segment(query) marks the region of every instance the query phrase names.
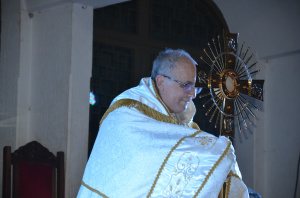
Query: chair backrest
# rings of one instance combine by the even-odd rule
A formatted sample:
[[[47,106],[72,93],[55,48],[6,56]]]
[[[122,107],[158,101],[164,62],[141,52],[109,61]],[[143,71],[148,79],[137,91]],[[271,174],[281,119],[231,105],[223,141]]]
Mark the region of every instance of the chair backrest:
[[[12,193],[13,197],[24,198],[64,198],[64,187],[65,183],[64,172],[64,152],[57,152],[57,157],[46,148],[36,141],[32,141],[11,153],[11,147],[8,146],[4,147],[3,164],[3,181],[2,198],[11,198],[11,185],[12,183]],[[13,181],[11,182],[11,175],[13,175]]]

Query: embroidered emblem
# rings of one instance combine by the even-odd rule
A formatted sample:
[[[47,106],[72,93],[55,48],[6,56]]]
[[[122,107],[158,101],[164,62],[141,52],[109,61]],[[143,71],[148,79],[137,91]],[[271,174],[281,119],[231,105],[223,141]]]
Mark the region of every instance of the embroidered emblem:
[[[202,146],[206,149],[211,149],[215,144],[217,140],[217,138],[213,137],[196,137],[195,140],[195,144],[198,145]]]
[[[185,188],[188,184],[190,180],[198,168],[199,167],[199,163],[200,161],[198,157],[193,155],[189,152],[185,152],[180,158],[177,163],[177,166],[175,167],[168,184],[163,192],[163,197],[166,198],[180,198]]]

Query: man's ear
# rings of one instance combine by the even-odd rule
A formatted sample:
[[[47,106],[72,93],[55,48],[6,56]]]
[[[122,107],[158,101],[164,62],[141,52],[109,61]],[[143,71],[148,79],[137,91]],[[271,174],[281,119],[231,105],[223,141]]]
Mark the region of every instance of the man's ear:
[[[159,91],[163,91],[164,89],[164,85],[163,87],[164,83],[163,85],[164,79],[165,78],[161,75],[157,75],[155,81],[156,79],[156,84]]]

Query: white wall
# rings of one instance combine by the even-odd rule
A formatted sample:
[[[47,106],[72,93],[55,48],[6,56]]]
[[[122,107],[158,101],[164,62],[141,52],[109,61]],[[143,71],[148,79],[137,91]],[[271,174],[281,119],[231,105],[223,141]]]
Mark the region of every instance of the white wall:
[[[265,128],[266,138],[265,145],[266,156],[265,157],[265,177],[268,183],[265,187],[266,195],[270,197],[276,194],[277,197],[293,197],[295,187],[297,166],[300,150],[300,143],[299,145],[300,135],[299,131],[300,123],[300,117],[299,113],[300,109],[299,93],[300,77],[300,69],[299,65],[300,61],[299,53],[298,55],[289,56],[270,60],[266,67],[267,76],[266,78],[268,90],[267,91],[266,107]],[[298,198],[300,194],[299,182],[298,185]]]
[[[2,2],[2,9],[1,62],[1,85],[0,89],[1,93],[0,109],[1,114],[1,147],[9,145],[14,149],[36,139],[54,153],[61,151],[65,151],[65,159],[66,197],[76,197],[87,158],[89,106],[89,94],[92,63],[92,31],[93,7],[71,3],[60,4],[55,6],[44,6],[42,10],[29,13],[25,1],[13,1],[7,0]]]
[[[0,155],[1,169],[2,170],[3,158],[2,157],[2,150],[4,146],[9,145],[14,149],[16,142],[16,130],[17,108],[18,77],[20,72],[19,68],[20,58],[20,27],[18,23],[20,16],[20,5],[14,2],[10,1],[2,1],[1,10],[2,8],[1,15],[2,13],[1,20],[1,41],[0,84],[0,140],[0,146],[1,150]],[[2,179],[2,171],[0,173]]]
[[[81,181],[79,179],[82,175],[82,170],[77,167],[84,167],[87,159],[87,150],[88,134],[89,102],[89,86],[91,73],[92,57],[92,8],[76,4],[66,4],[33,13],[32,22],[32,44],[31,53],[33,54],[31,68],[32,72],[30,85],[31,89],[31,96],[30,139],[35,139],[42,143],[48,148],[53,151],[65,150],[66,174],[66,194],[73,198],[76,194]]]
[[[262,109],[257,112],[258,118],[254,120],[254,126],[249,130],[243,134],[236,133],[236,149],[237,157],[243,176],[243,178],[247,185],[257,191],[265,198],[292,198],[294,194],[296,178],[297,162],[300,151],[300,135],[299,131],[300,123],[300,104],[299,100],[300,94],[299,90],[300,78],[299,64],[300,60],[300,1],[292,0],[283,1],[277,0],[272,1],[266,0],[261,1],[239,0],[228,1],[218,0],[214,1],[220,9],[224,16],[231,32],[240,34],[239,38],[239,42],[246,42],[245,46],[250,47],[250,53],[254,53],[259,65],[255,68],[260,68],[261,72],[254,76],[253,79],[265,79],[264,92],[264,102],[255,101],[254,104]],[[298,184],[298,197],[300,197],[300,189]]]

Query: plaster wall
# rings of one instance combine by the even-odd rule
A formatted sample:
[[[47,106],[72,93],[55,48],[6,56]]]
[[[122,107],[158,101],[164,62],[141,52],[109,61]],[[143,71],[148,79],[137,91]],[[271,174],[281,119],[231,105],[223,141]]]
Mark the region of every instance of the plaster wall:
[[[32,61],[32,75],[30,84],[31,90],[31,126],[30,139],[35,139],[42,143],[54,152],[61,150],[65,152],[66,184],[66,197],[73,197],[77,194],[83,172],[87,159],[88,128],[89,108],[89,86],[91,73],[92,57],[92,18],[93,9],[88,6],[76,4],[66,4],[33,13],[32,22],[32,54],[34,54]]]
[[[33,13],[32,22],[32,46],[31,50],[32,54],[31,79],[30,85],[31,89],[31,102],[30,106],[31,116],[31,126],[30,139],[35,139],[40,142],[44,143],[46,147],[54,151],[64,150],[65,152],[67,147],[68,115],[69,89],[70,89],[69,80],[71,65],[71,54],[72,8],[73,5],[69,4],[42,11]]]
[[[30,132],[30,103],[31,105],[30,99],[30,95],[31,89],[30,85],[31,77],[31,44],[32,36],[31,38],[32,28],[32,23],[31,18],[26,10],[25,6],[24,1],[20,1],[20,17],[17,22],[20,27],[20,32],[18,38],[19,38],[20,48],[14,50],[19,51],[20,55],[19,63],[18,88],[16,97],[17,99],[17,104],[16,137],[16,146],[22,145],[26,144],[29,140]]]
[[[54,7],[67,4],[72,2],[77,4],[89,6],[95,8],[93,9],[110,5],[115,4],[126,1],[130,1],[128,0],[41,0],[25,0],[26,2],[26,6],[29,12],[33,12],[51,8],[52,7]]]
[[[68,176],[66,179],[67,186],[66,191],[70,197],[76,197],[81,183],[83,172],[87,162],[88,140],[89,116],[89,103],[90,81],[92,69],[92,53],[93,25],[93,8],[89,6],[83,6],[80,4],[74,4],[73,7],[72,19],[71,52],[71,68],[69,80],[69,90],[68,133],[67,146],[68,144],[67,153],[68,153],[67,160],[69,162],[66,166],[66,173]]]
[[[240,134],[236,132],[236,154],[245,183],[266,198],[294,197],[294,193],[296,180],[297,162],[300,151],[299,141],[300,137],[299,128],[300,127],[299,118],[300,104],[298,99],[300,96],[299,90],[300,76],[299,66],[300,58],[300,25],[300,2],[295,0],[279,1],[280,0],[270,1],[266,0],[262,1],[250,1],[246,0],[240,1],[236,0],[228,2],[228,1],[215,0],[215,2],[223,14],[231,32],[237,32],[240,34],[239,39],[239,43],[244,42],[246,47],[251,47],[249,53],[254,53],[254,58],[259,62],[255,69],[261,69],[261,72],[253,76],[253,79],[261,79],[265,80],[264,89],[264,102],[252,101],[256,106],[260,108],[260,111],[255,111],[258,117],[254,119],[254,126]],[[300,197],[299,186],[297,197]]]
[[[11,142],[11,146],[15,146],[16,129],[17,107],[17,94],[19,70],[20,50],[15,50],[20,48],[20,27],[18,23],[21,16],[19,11],[20,7],[20,4],[16,4],[10,1],[3,1],[2,4],[2,16],[1,49],[0,85],[0,114],[1,118],[0,125],[0,131],[1,135],[7,142]],[[3,146],[2,142],[0,146]]]
[[[266,77],[266,86],[268,89],[266,93],[265,110],[266,110],[265,123],[265,152],[266,154],[264,159],[265,167],[265,197],[293,197],[295,189],[299,155],[300,151],[300,143],[299,145],[300,136],[299,129],[300,125],[299,121],[300,117],[299,113],[300,109],[299,93],[300,77],[300,66],[299,68],[300,58],[299,54],[268,61],[266,72],[268,74]],[[300,197],[299,186],[298,182],[298,197]]]
[[[2,20],[0,82],[1,137],[0,144],[2,148],[8,145],[12,146],[12,150],[33,140],[37,140],[52,152],[65,151],[65,161],[66,197],[76,197],[87,158],[89,103],[89,87],[92,64],[92,30],[93,8],[89,6],[72,3],[60,4],[56,6],[45,6],[43,10],[28,12],[25,1],[2,1]]]
[[[18,22],[20,18],[20,4],[12,1],[2,1],[1,8],[2,8],[1,15],[1,26],[2,24],[1,33],[1,40],[0,79],[0,138],[1,136],[0,145],[1,150],[0,155],[1,169],[2,169],[3,159],[2,150],[4,146],[12,146],[12,149],[16,148],[16,131],[17,109],[17,103],[18,81],[19,72],[20,50],[20,27]],[[1,171],[0,175],[2,179],[2,171]],[[2,190],[2,184],[0,187]]]

